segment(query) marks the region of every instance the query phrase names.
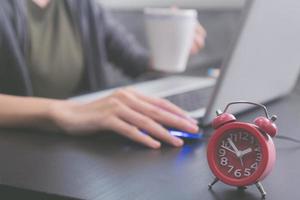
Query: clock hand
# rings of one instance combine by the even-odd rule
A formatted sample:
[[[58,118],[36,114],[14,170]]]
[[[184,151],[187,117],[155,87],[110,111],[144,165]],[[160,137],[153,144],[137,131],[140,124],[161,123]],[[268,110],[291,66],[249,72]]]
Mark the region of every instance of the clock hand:
[[[235,145],[231,139],[232,138],[227,138],[228,141],[230,145],[233,149],[234,150],[237,157],[240,157],[240,152]]]
[[[242,161],[241,151],[239,151],[231,139],[232,138],[227,138],[228,141],[231,146],[234,150],[236,155],[239,159],[241,163],[242,167],[244,167],[243,160]]]
[[[241,156],[239,157],[242,167],[244,167],[243,161]]]
[[[229,149],[229,148],[225,146],[220,146],[223,148],[235,154],[237,153],[231,149]]]
[[[229,148],[225,146],[220,146],[223,148],[235,154],[236,156],[236,152],[231,149],[229,149]],[[242,167],[244,167],[243,160],[242,161],[242,156],[239,157]]]
[[[248,147],[250,148],[244,149],[246,150],[241,151],[240,156],[241,154],[241,157],[251,152],[252,152],[252,148]]]

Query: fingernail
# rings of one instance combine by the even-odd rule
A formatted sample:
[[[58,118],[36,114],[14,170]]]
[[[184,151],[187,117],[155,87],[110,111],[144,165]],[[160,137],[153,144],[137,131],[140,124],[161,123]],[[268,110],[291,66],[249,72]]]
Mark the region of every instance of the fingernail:
[[[180,138],[175,138],[174,141],[174,145],[178,147],[182,146],[184,144],[183,140],[179,139]]]
[[[193,124],[189,124],[189,129],[191,129],[193,133],[194,132],[198,132],[199,131],[199,127],[197,125]]]
[[[157,141],[153,141],[152,146],[152,148],[157,149],[161,147],[161,143]]]

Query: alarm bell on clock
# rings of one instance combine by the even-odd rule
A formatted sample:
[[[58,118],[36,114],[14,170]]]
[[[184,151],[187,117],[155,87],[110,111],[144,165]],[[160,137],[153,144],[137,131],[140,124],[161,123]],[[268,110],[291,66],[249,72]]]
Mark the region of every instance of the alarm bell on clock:
[[[213,120],[212,125],[215,131],[209,141],[207,151],[207,157],[209,166],[216,178],[214,180],[209,186],[210,189],[219,180],[226,184],[243,189],[250,185],[255,184],[262,196],[262,198],[266,198],[266,193],[260,181],[262,181],[270,172],[275,162],[276,157],[275,147],[272,138],[277,134],[277,128],[274,122],[277,118],[274,114],[271,118],[268,113],[267,108],[263,105],[251,102],[243,101],[232,102],[227,105],[222,113],[219,109],[217,112],[217,117]],[[257,106],[263,109],[265,116],[261,116],[256,118],[253,123],[238,122],[233,114],[227,113],[228,108],[234,104],[249,104]]]

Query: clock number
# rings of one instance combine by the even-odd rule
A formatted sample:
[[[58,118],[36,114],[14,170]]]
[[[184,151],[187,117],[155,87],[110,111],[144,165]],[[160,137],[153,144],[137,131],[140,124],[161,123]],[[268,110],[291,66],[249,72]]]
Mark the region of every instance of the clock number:
[[[234,168],[234,166],[230,165],[228,165],[229,168],[228,173],[230,173]]]
[[[249,135],[247,133],[243,132],[239,132],[240,140],[248,141],[248,137]]]
[[[230,145],[228,141],[222,140],[222,142],[221,146],[228,148],[230,148]]]
[[[260,162],[262,158],[262,155],[259,151],[256,156],[257,156],[256,159],[257,162]]]
[[[251,174],[251,169],[249,168],[245,168],[244,171],[244,176],[250,176]]]
[[[241,178],[242,172],[241,174],[241,169],[236,169],[234,172],[234,176],[239,178],[240,176]]]
[[[237,142],[238,138],[238,135],[234,133],[232,133],[231,132],[230,137],[232,140],[232,141]]]
[[[256,161],[255,163],[254,163],[249,167],[255,170],[257,170],[258,164]]]
[[[228,163],[228,158],[224,157],[222,157],[221,160],[220,164],[223,166],[226,166]]]
[[[221,157],[225,156],[226,152],[224,149],[219,149],[219,151],[218,152],[220,157]]]

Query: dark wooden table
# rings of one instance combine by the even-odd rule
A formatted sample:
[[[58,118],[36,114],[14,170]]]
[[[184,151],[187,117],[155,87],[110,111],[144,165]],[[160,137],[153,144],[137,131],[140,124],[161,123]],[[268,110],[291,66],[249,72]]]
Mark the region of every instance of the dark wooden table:
[[[234,188],[217,182],[212,191],[208,190],[207,184],[212,181],[213,177],[208,167],[206,159],[206,145],[211,129],[206,129],[205,133],[207,137],[200,141],[186,144],[183,148],[173,148],[166,145],[160,150],[150,150],[113,134],[103,133],[97,136],[77,138],[63,135],[36,131],[24,131],[0,130],[0,185],[0,198],[6,195],[21,194],[26,200],[25,195],[32,195],[38,199],[49,199],[60,196],[70,197],[82,199],[100,199],[104,200],[125,199],[135,200],[147,199],[163,200],[170,199],[174,200],[227,199],[233,200],[260,199],[260,194],[254,186],[249,187],[246,191],[239,191]],[[277,146],[277,162],[270,176],[262,182],[268,194],[267,199],[298,199],[300,195],[299,185],[300,181],[300,144],[278,139],[274,139]],[[278,114],[279,118],[277,122],[281,135],[285,135],[300,138],[300,100],[299,89],[284,99],[273,102],[269,106],[271,113]],[[262,114],[258,111],[252,111],[240,116],[241,120],[251,121],[255,116]]]

